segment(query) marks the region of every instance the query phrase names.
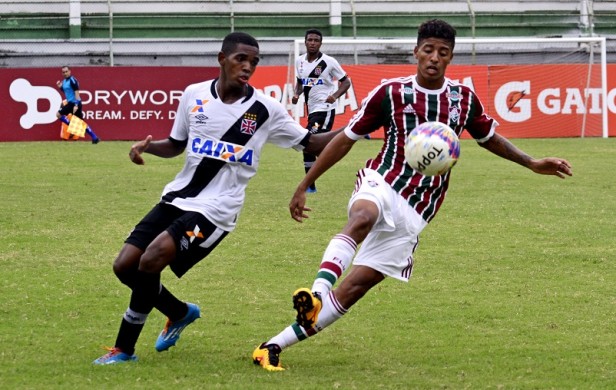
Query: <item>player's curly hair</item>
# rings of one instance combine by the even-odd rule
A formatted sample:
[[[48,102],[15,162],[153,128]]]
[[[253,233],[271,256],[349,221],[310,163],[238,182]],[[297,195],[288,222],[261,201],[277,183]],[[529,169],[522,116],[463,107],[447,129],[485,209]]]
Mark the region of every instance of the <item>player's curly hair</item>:
[[[418,29],[417,42],[417,46],[424,40],[428,38],[435,38],[442,39],[451,44],[451,49],[453,49],[455,45],[456,30],[452,26],[446,22],[442,20],[437,19],[433,19],[425,22],[420,25]]]
[[[313,34],[318,35],[321,39],[322,41],[322,36],[323,38],[321,31],[317,29],[308,29],[305,33],[305,38],[306,40],[309,34]]]
[[[227,35],[224,39],[222,44],[221,51],[227,55],[232,54],[236,48],[238,44],[244,44],[250,46],[256,47],[258,50],[259,45],[256,39],[250,35],[246,33],[240,32],[234,32]]]

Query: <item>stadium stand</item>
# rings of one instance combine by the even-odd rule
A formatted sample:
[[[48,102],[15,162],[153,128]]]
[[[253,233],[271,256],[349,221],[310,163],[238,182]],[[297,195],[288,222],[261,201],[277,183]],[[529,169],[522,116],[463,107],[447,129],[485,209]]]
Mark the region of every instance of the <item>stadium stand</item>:
[[[218,50],[218,40],[231,31],[247,31],[260,39],[266,64],[286,64],[291,40],[302,36],[306,28],[319,28],[328,36],[351,37],[405,38],[413,35],[418,24],[429,17],[444,18],[457,27],[460,37],[487,37],[528,36],[537,37],[598,35],[608,37],[609,55],[616,55],[616,0],[569,0],[551,1],[519,0],[515,1],[495,0],[440,1],[432,0],[314,0],[310,2],[295,0],[210,0],[206,2],[193,0],[176,1],[106,0],[4,0],[0,5],[0,66],[39,66],[55,61],[58,52],[70,55],[85,65],[104,65],[109,63],[109,51],[115,51],[116,64],[157,65],[178,64],[195,65],[195,57]]]

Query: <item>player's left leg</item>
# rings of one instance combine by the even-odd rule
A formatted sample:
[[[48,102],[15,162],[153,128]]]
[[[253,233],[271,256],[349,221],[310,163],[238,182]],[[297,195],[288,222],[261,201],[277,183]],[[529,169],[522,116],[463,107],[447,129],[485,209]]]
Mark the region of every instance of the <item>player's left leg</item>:
[[[332,324],[346,314],[350,307],[360,299],[374,286],[382,281],[384,277],[381,273],[370,268],[362,266],[358,267],[354,266],[338,288],[323,297],[322,306],[317,323],[314,327],[306,328],[296,322],[266,342],[257,347],[253,353],[253,362],[260,365],[268,371],[279,371],[283,370],[280,360],[280,353],[285,349],[316,334]]]
[[[293,295],[293,305],[297,312],[296,321],[305,328],[312,328],[317,321],[321,305],[320,298],[326,296],[351,263],[358,247],[375,226],[379,230],[394,230],[390,207],[391,189],[379,174],[371,170],[360,170],[356,184],[356,190],[349,201],[348,210],[349,219],[343,230],[332,239],[325,251],[311,290],[303,288],[295,291]]]
[[[74,105],[74,104],[63,101],[61,105],[59,110],[57,111],[56,116],[60,121],[69,126],[70,122],[69,119],[68,121],[67,114],[72,113],[72,109]]]
[[[214,248],[229,234],[215,225],[201,214],[194,212],[188,212],[175,221],[167,230],[174,239],[176,248],[176,258],[170,265],[171,270],[175,273],[177,277],[181,277],[191,268],[201,260],[209,255]],[[155,349],[159,352],[163,352],[176,345],[183,330],[201,316],[201,309],[195,304],[186,302],[182,307],[183,311],[181,316],[169,315],[166,324],[156,340]]]
[[[303,152],[303,161],[305,173],[306,175],[308,172],[314,164],[316,160],[316,156],[313,155],[305,152]],[[307,190],[305,191],[308,193],[315,193],[317,192],[316,185],[315,183],[311,183]]]

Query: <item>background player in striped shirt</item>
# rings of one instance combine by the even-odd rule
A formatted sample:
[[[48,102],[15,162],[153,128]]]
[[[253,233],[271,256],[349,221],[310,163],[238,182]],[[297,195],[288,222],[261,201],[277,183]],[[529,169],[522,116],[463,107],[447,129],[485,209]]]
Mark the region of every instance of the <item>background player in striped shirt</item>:
[[[501,157],[521,165],[539,174],[552,175],[562,178],[572,175],[570,162],[560,158],[533,159],[496,132],[498,123],[484,112],[481,102],[472,90],[445,77],[446,68],[453,59],[455,42],[455,29],[442,20],[429,20],[419,27],[414,55],[417,60],[417,74],[410,76],[385,80],[368,95],[343,132],[339,133],[323,151],[315,164],[298,186],[290,203],[290,211],[293,219],[301,223],[311,209],[305,206],[305,191],[308,186],[347,154],[357,140],[383,126],[385,131],[384,144],[376,157],[367,161],[365,168],[359,171],[354,192],[348,204],[348,221],[340,233],[334,236],[325,251],[312,288],[300,288],[293,293],[293,303],[297,313],[296,322],[257,348],[253,353],[253,361],[269,371],[283,371],[279,358],[282,350],[317,333],[340,318],[373,287],[387,277],[408,281],[412,273],[414,252],[418,243],[418,236],[436,214],[445,197],[451,171],[440,176],[426,177],[415,171],[404,160],[404,145],[406,137],[417,124],[429,121],[439,121],[448,125],[459,134],[465,129],[484,148]],[[352,262],[352,267],[336,289],[331,289]]]
[[[307,129],[313,133],[319,133],[331,131],[335,119],[336,101],[347,92],[351,85],[351,81],[336,59],[320,51],[322,40],[322,33],[316,29],[308,29],[305,34],[305,41],[306,53],[298,58],[295,63],[297,83],[295,89],[295,94],[292,98],[292,104],[298,103],[299,95],[303,93],[308,113]],[[316,160],[316,156],[309,153],[303,152],[305,173],[307,173]],[[306,192],[313,193],[317,191],[315,183],[311,183]]]

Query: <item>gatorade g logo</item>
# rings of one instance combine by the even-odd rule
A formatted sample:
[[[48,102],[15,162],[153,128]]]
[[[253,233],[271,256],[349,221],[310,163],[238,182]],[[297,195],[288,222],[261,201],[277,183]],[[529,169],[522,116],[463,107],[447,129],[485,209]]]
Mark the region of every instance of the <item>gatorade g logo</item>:
[[[45,124],[52,123],[57,120],[55,114],[62,102],[62,98],[59,92],[54,88],[46,86],[32,86],[28,80],[21,78],[13,81],[9,88],[10,95],[15,101],[25,103],[27,107],[27,111],[20,117],[20,124],[23,129],[29,129],[38,124]],[[38,99],[49,101],[49,109],[45,112],[38,112]]]

